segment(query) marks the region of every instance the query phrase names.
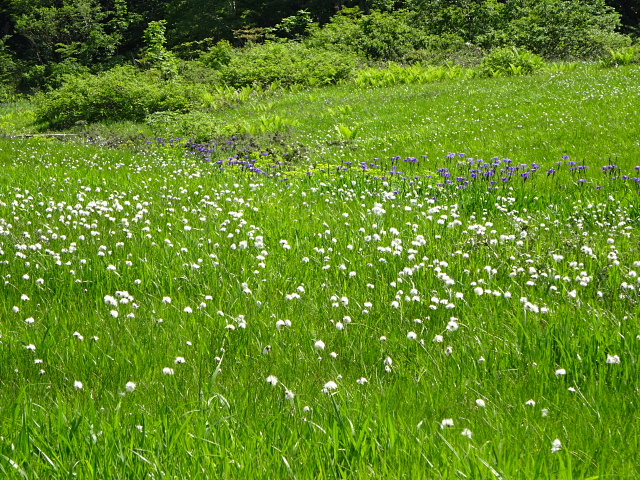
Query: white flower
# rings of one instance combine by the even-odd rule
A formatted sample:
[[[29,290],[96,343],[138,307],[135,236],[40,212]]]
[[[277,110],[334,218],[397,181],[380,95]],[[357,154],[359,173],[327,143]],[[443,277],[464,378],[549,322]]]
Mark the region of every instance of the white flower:
[[[324,386],[322,392],[328,394],[332,391],[337,389],[338,387],[338,385],[333,381],[328,381]]]
[[[485,407],[486,405],[485,401],[482,399],[477,399],[476,402],[475,402],[478,407]]]
[[[357,383],[361,385],[367,384],[368,382],[368,380],[364,377],[359,378],[361,379],[356,380]]]
[[[319,340],[314,343],[314,348],[318,350],[324,350],[325,348],[325,343],[321,340]]]
[[[136,388],[136,383],[132,382],[127,382],[125,386],[126,391],[129,392],[133,392]]]
[[[407,338],[410,340],[415,340],[417,338],[417,334],[415,332],[411,331],[409,333],[408,331]]]
[[[286,390],[285,393],[285,399],[288,400],[293,400],[295,396],[294,392],[293,392],[290,390]]]
[[[272,348],[271,345],[266,345],[268,346],[265,346],[262,352],[264,355],[269,354]]]
[[[621,361],[619,356],[617,355],[613,355],[607,354],[606,364],[619,364]]]
[[[558,376],[562,376],[567,374],[566,370],[562,368],[555,370],[555,375]]]
[[[272,375],[271,375],[266,378],[267,383],[269,383],[273,386],[276,386],[278,383],[278,379],[276,376]]]
[[[78,390],[84,389],[83,388],[83,386],[82,382],[78,381],[74,381],[74,388]]]
[[[450,418],[446,418],[441,421],[441,428],[443,429],[448,427],[452,427],[454,426],[454,422],[453,419]]]
[[[193,312],[192,308],[188,306],[186,307],[185,307],[183,311],[184,311],[184,312],[189,314]]]
[[[442,343],[443,341],[443,336],[441,335],[435,335],[433,341],[437,343]]]
[[[462,435],[470,439],[472,438],[473,434],[473,432],[467,428],[466,428],[462,430],[461,435]]]
[[[165,375],[172,375],[174,374],[174,370],[172,368],[166,367],[164,369],[163,367],[162,373]]]
[[[387,356],[384,360],[384,364],[388,366],[391,366],[393,363],[393,359],[392,361],[391,357]]]
[[[29,324],[33,324],[35,321],[33,317],[30,317],[26,319],[25,318],[25,322]]]
[[[112,317],[117,318],[119,314],[117,310],[111,310],[110,313]]]
[[[73,333],[73,336],[77,338],[82,341],[84,339],[83,335],[82,335],[78,332],[77,331]]]
[[[28,344],[30,345],[26,345],[25,348],[29,350],[34,351],[36,350],[36,346],[33,344]]]
[[[555,453],[559,451],[563,449],[562,444],[560,440],[559,439],[555,439],[552,443],[551,453]]]
[[[169,304],[173,301],[172,300],[169,296],[166,296],[162,298],[162,302],[165,303]]]
[[[116,269],[117,268],[113,265],[108,265],[107,270],[110,271],[115,271]]]
[[[445,350],[445,354],[448,355],[452,355],[453,349],[451,346],[448,346]]]
[[[535,406],[536,404],[536,402],[532,399],[531,399],[526,402],[525,401],[525,405],[530,406]]]
[[[480,296],[483,295],[484,292],[483,288],[478,286],[478,287],[475,288],[474,291],[475,294]]]
[[[179,356],[175,359],[174,363],[177,364],[184,364],[186,361],[184,357]]]

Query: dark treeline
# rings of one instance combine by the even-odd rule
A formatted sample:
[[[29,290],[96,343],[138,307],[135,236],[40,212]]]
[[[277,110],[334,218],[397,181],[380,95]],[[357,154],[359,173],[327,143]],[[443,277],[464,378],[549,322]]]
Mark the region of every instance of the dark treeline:
[[[193,58],[223,39],[237,47],[271,38],[296,39],[315,33],[315,42],[340,43],[340,34],[348,35],[356,28],[369,39],[355,50],[369,60],[401,60],[395,52],[380,54],[380,45],[413,43],[410,48],[437,48],[435,37],[444,38],[445,49],[452,44],[472,44],[484,49],[511,44],[523,47],[547,57],[588,57],[587,42],[606,47],[619,45],[622,34],[630,38],[637,36],[640,25],[640,0],[306,0],[0,0],[0,82],[24,92],[55,86],[66,73],[98,72],[139,59],[145,44],[145,32],[151,21],[166,21],[166,47],[184,58]],[[324,26],[329,26],[324,35],[318,33]],[[575,46],[581,41],[586,43],[581,47]],[[356,42],[346,37],[345,42]]]

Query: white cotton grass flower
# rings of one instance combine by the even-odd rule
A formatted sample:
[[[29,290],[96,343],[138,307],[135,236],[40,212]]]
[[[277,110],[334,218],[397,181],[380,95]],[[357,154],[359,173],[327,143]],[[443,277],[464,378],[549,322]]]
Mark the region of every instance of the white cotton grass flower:
[[[364,377],[359,378],[361,379],[356,380],[356,383],[363,385],[369,383],[367,379]]]
[[[80,381],[76,381],[78,380],[74,381],[74,387],[76,390],[80,390],[83,389],[83,383]]]
[[[324,350],[325,348],[325,343],[321,340],[317,340],[314,344],[314,348],[317,350]]]
[[[111,316],[115,318],[118,318],[119,314],[117,310],[111,310],[110,313]]]
[[[338,387],[337,383],[333,381],[328,381],[330,382],[325,383],[324,388],[323,386],[322,392],[326,394],[330,394],[330,393],[338,388]]]
[[[193,310],[190,306],[186,306],[188,307],[185,307],[183,311],[184,311],[184,312],[189,314],[193,312]]]
[[[267,383],[271,384],[273,386],[277,386],[278,382],[279,382],[277,377],[273,375],[269,375],[266,379]]]
[[[613,355],[607,354],[606,364],[620,364],[621,362],[620,357],[617,355]]]
[[[171,304],[172,302],[172,301],[171,297],[167,296],[166,296],[162,298],[162,302],[167,304]]]
[[[526,407],[527,406],[535,406],[536,404],[536,402],[532,399],[531,399],[525,402]]]
[[[174,362],[176,364],[182,364],[186,363],[185,357],[177,356]]]
[[[130,393],[134,391],[136,391],[135,390],[137,386],[135,382],[129,381],[131,382],[127,382],[125,386],[125,390]]]
[[[449,428],[454,426],[454,422],[453,419],[449,418],[445,418],[440,422],[441,429]]]
[[[473,433],[470,429],[466,428],[462,430],[461,435],[466,437],[470,439],[471,439],[473,435]]]
[[[286,400],[293,401],[295,397],[295,395],[293,391],[286,389],[284,395]]]
[[[564,368],[560,368],[555,371],[555,375],[558,376],[562,376],[566,375],[567,372],[566,371]]]
[[[459,327],[458,320],[457,318],[453,317],[452,316],[446,327],[447,330],[453,332],[453,331],[457,331]]]
[[[556,439],[552,441],[551,453],[555,453],[561,450],[562,450],[563,447],[561,441],[558,439]]]
[[[174,369],[168,367],[164,367],[162,371],[163,374],[168,376],[173,375],[174,375]]]
[[[36,350],[36,346],[33,344],[29,344],[24,347],[28,350],[34,351]]]
[[[486,406],[486,402],[482,399],[477,399],[475,402],[478,407],[484,408]]]
[[[415,332],[411,331],[407,333],[407,338],[410,340],[416,340],[417,338],[417,334]]]
[[[442,343],[444,339],[445,338],[441,335],[435,335],[433,342],[438,343]]]

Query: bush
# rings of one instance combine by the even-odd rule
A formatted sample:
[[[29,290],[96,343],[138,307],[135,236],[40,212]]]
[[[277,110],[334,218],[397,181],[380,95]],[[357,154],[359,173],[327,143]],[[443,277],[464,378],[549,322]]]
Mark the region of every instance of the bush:
[[[480,74],[483,76],[498,76],[525,75],[533,73],[543,67],[545,61],[539,56],[534,54],[530,51],[513,47],[503,47],[495,49],[486,57],[482,61],[480,68]]]
[[[221,69],[222,78],[226,83],[235,87],[254,85],[266,85],[277,83],[284,86],[297,84],[315,86],[335,83],[350,76],[358,64],[357,58],[353,54],[334,52],[317,48],[311,48],[296,42],[270,43],[253,46],[235,53],[230,62]]]
[[[330,22],[321,28],[317,26],[311,29],[311,33],[307,43],[318,48],[327,48],[342,51],[346,48],[357,54],[374,61],[400,61],[417,49],[424,48],[427,44],[427,38],[421,30],[411,26],[412,13],[404,11],[398,11],[390,13],[375,11],[368,15],[362,15],[358,9],[343,9],[340,13],[334,16]]]
[[[600,58],[609,48],[618,48],[630,40],[614,31],[620,24],[620,16],[602,0],[592,0],[581,2],[569,2],[562,0],[545,0],[536,2],[522,11],[522,15],[512,21],[507,29],[508,37],[513,44],[526,48],[548,59],[572,58],[589,59]]]
[[[190,85],[177,81],[165,81],[150,72],[142,72],[130,66],[116,68],[97,75],[68,76],[63,86],[56,90],[36,95],[36,121],[41,124],[47,124],[53,128],[67,128],[79,122],[118,121],[128,120],[141,122],[150,113],[162,111],[171,111],[186,112],[199,103],[199,98],[206,95],[206,89],[201,85]]]

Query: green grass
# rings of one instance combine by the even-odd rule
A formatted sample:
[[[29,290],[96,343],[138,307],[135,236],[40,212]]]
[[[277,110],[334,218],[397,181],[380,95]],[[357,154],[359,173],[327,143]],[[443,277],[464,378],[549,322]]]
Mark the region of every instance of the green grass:
[[[630,88],[637,66],[604,71],[587,68],[556,76],[443,82],[438,84],[364,90],[341,86],[270,98],[269,113],[290,121],[288,141],[306,144],[310,162],[329,164],[290,170],[269,157],[257,157],[265,176],[237,166],[208,163],[178,147],[155,147],[139,153],[49,140],[0,140],[0,274],[3,280],[0,308],[0,472],[4,478],[395,478],[554,479],[637,478],[640,474],[637,396],[640,349],[638,230],[637,145],[629,114],[639,101]],[[518,167],[508,182],[472,179],[472,169],[489,170],[464,157],[445,159],[443,153],[465,151],[469,157],[509,156]],[[243,121],[266,125],[258,103],[248,103],[226,112],[228,122]],[[390,174],[390,155],[418,155],[429,152],[429,160],[396,163],[403,174]],[[336,170],[345,160],[370,161],[380,156],[380,168]],[[602,172],[608,158],[618,157],[619,171]],[[569,162],[574,160],[591,168],[571,172]],[[245,154],[230,148],[219,155]],[[563,448],[551,453],[556,438]]]

